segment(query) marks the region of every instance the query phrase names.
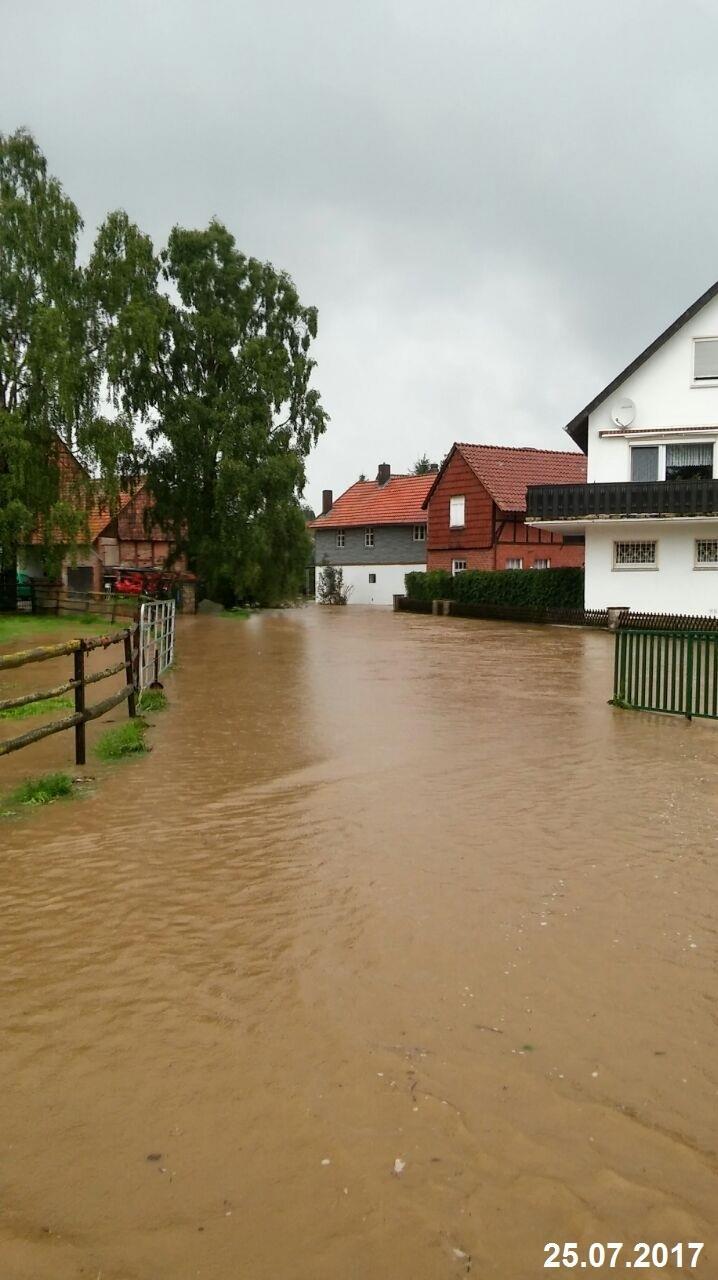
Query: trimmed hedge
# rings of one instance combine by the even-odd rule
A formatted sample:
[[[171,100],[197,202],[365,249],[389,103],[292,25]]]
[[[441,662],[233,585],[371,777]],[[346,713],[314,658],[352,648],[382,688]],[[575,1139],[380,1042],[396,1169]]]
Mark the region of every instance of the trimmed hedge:
[[[407,574],[405,580],[408,598],[416,600],[450,599],[461,603],[543,608],[584,609],[584,570],[577,567],[538,570],[466,571],[453,576],[446,571],[416,572]]]

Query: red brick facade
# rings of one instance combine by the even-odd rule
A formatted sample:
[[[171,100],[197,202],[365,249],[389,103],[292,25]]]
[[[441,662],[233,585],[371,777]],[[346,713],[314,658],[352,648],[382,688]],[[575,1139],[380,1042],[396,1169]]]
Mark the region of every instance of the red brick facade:
[[[524,525],[524,513],[501,510],[459,450],[454,449],[427,500],[427,570],[442,569],[452,571],[453,560],[466,560],[468,569],[506,569],[508,559],[519,559],[524,569],[532,567],[536,560],[548,560],[550,567],[582,567],[584,563],[584,547],[582,543],[565,544],[562,536]],[[465,522],[462,528],[451,528],[449,518],[451,497],[461,495],[465,497]]]

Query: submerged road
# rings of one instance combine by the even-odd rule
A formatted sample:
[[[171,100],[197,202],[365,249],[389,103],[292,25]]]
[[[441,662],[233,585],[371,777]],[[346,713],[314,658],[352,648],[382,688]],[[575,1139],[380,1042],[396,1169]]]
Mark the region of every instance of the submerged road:
[[[718,726],[611,709],[612,639],[596,632],[311,607],[239,620],[221,616],[182,620],[168,711],[154,718],[151,756],[99,772],[80,799],[0,825],[0,1272],[3,1280],[433,1280],[465,1275],[520,1280],[542,1275],[546,1242],[625,1242],[620,1269],[636,1242],[706,1242],[693,1275],[709,1280],[718,1266],[718,1093],[716,939],[718,912]]]

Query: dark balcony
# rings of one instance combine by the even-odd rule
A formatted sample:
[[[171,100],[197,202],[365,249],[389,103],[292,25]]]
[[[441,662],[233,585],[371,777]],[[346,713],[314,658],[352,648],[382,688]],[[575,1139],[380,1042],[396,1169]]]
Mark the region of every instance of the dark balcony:
[[[636,517],[718,517],[718,479],[687,479],[658,482],[616,482],[573,485],[555,485],[531,486],[527,489],[527,520],[547,521],[584,520]]]

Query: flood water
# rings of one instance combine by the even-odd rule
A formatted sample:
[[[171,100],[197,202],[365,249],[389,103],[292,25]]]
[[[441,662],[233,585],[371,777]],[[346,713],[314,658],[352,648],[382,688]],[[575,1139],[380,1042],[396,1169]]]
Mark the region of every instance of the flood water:
[[[111,768],[86,767],[95,780],[78,799],[0,825],[0,1276],[5,1280],[437,1280],[465,1275],[517,1280],[543,1275],[545,1242],[706,1242],[694,1275],[710,1280],[717,1263],[718,982],[716,978],[718,725],[611,709],[612,639],[588,630],[526,627],[364,610],[306,608],[250,618],[197,617],[180,624],[177,671],[166,682],[172,706],[154,721],[151,756]],[[70,734],[13,758],[12,770],[69,762]]]

